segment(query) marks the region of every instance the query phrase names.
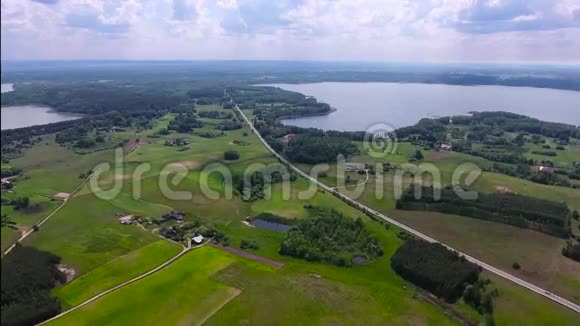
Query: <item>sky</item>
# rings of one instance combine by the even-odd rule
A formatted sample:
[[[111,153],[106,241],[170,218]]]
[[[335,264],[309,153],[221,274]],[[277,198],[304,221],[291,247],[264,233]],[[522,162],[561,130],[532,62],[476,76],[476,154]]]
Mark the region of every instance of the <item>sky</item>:
[[[580,0],[273,0],[1,0],[1,60],[73,60],[92,59],[157,60],[168,59],[195,60],[199,59],[357,61],[474,62],[519,62],[580,63]]]

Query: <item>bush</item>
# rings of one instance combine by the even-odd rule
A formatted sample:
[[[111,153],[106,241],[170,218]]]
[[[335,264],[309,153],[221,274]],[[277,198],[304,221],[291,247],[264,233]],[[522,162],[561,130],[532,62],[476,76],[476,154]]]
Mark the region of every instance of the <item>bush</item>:
[[[512,264],[512,268],[515,270],[519,270],[521,267],[521,265],[519,263],[515,262]]]
[[[224,159],[227,160],[236,160],[240,158],[240,153],[236,151],[232,150],[229,150],[224,152]]]
[[[557,156],[557,153],[552,151],[532,151],[532,154],[547,156]]]
[[[11,204],[15,206],[13,207],[18,210],[21,209],[27,208],[29,206],[30,202],[29,198],[27,197],[20,197],[13,199],[11,202]]]
[[[574,260],[580,262],[580,243],[573,243],[572,241],[568,241],[566,246],[562,250],[562,255],[569,258]]]
[[[259,244],[254,240],[241,240],[240,244],[240,248],[244,250],[249,249],[255,250],[259,249]]]

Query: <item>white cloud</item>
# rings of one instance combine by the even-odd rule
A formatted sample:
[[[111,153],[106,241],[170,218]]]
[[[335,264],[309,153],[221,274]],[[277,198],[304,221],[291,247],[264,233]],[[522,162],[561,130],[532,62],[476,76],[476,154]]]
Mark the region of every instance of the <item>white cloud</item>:
[[[333,1],[311,0],[286,0],[282,1],[260,0],[63,0],[50,4],[19,0],[2,0],[2,59],[15,59],[265,59],[443,61],[578,61],[580,50],[580,20],[574,20],[580,13],[580,3],[576,0],[499,0],[491,1],[469,0],[337,0]]]

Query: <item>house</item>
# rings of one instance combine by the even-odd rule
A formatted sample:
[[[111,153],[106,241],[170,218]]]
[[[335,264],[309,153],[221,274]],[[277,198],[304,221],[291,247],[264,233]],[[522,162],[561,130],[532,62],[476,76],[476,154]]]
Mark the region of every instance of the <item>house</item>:
[[[183,221],[184,217],[184,213],[179,211],[172,211],[170,212],[165,214],[160,217],[160,222],[165,222],[173,219],[174,220],[179,221],[177,222]]]
[[[166,146],[185,146],[189,144],[189,140],[185,138],[177,138],[179,139],[171,140],[166,140],[165,143]]]
[[[292,134],[288,134],[282,137],[282,141],[287,143],[289,142],[296,137],[296,135],[291,133]]]
[[[530,171],[533,172],[539,172],[554,173],[557,169],[552,167],[544,166],[530,166]]]
[[[199,235],[192,237],[192,243],[199,245],[200,244],[203,242],[204,238],[202,235]]]
[[[134,220],[132,215],[129,215],[121,217],[118,219],[120,223],[125,225],[129,225],[134,223]]]
[[[1,188],[5,190],[11,190],[13,187],[13,185],[11,181],[7,180],[2,180],[1,183]]]
[[[126,128],[118,127],[114,126],[110,128],[109,132],[113,133],[118,132],[122,132],[126,131]]]
[[[451,151],[452,149],[452,145],[450,144],[441,144],[440,149],[442,151]]]
[[[176,235],[177,234],[176,229],[172,226],[168,228],[163,228],[159,230],[159,234],[164,237],[169,238]]]
[[[349,172],[355,172],[363,169],[364,166],[362,164],[352,163],[346,163],[346,171]]]

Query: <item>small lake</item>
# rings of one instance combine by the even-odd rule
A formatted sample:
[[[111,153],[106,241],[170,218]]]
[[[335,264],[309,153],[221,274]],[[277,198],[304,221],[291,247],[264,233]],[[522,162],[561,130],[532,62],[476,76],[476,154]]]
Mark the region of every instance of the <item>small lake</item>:
[[[580,92],[540,88],[497,86],[464,86],[433,84],[373,83],[355,83],[326,82],[307,84],[273,84],[269,85],[315,97],[321,102],[327,103],[338,110],[328,115],[283,120],[282,122],[289,125],[318,128],[326,130],[339,130],[348,131],[365,130],[370,126],[377,123],[386,123],[395,128],[413,125],[423,118],[435,118],[443,116],[467,114],[471,111],[506,111],[529,116],[542,120],[580,125]]]
[[[288,225],[284,224],[267,221],[259,219],[254,219],[249,223],[253,226],[279,232],[287,232],[293,227]]]
[[[12,129],[52,123],[78,119],[83,117],[82,115],[69,113],[56,112],[52,108],[33,105],[27,105],[23,106],[8,106],[0,108],[1,118],[1,130]]]

